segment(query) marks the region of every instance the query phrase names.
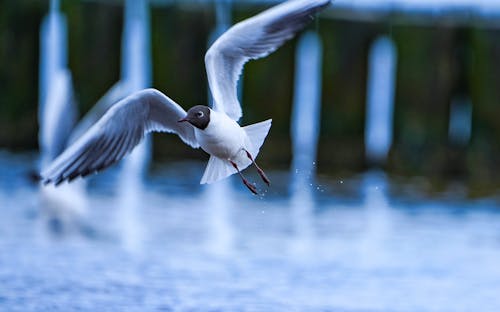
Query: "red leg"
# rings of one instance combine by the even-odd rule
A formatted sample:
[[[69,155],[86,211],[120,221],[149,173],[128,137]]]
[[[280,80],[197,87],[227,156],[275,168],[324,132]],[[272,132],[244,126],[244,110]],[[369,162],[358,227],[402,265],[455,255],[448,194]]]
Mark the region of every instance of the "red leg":
[[[268,186],[270,185],[270,181],[264,172],[257,164],[254,160],[250,153],[245,149],[243,150],[245,151],[247,156],[252,162],[256,168],[259,174],[262,179]]]
[[[253,194],[258,195],[258,193],[256,187],[247,180],[243,175],[239,169],[237,165],[237,164],[230,160],[229,160],[232,165],[237,171],[241,178],[244,184]]]

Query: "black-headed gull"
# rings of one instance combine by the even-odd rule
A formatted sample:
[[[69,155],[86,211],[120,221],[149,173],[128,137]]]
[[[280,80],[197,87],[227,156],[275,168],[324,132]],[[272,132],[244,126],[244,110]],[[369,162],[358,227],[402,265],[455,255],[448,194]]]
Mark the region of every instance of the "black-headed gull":
[[[236,86],[244,64],[250,60],[264,57],[273,52],[311,21],[314,14],[328,6],[331,0],[291,0],[278,5],[233,26],[214,42],[205,55],[205,61],[209,84],[214,101],[212,108],[201,105],[195,106],[187,111],[158,90],[152,89],[141,90],[120,101],[109,109],[103,117],[57,158],[41,174],[42,182],[58,184],[66,180],[70,181],[79,176],[84,176],[103,169],[120,160],[137,145],[148,132],[174,132],[187,144],[194,148],[200,147],[210,155],[208,164],[200,183],[213,183],[237,172],[250,191],[257,194],[255,186],[247,181],[241,172],[251,164],[255,165],[264,182],[269,185],[269,180],[261,169],[256,165],[255,160],[271,126],[271,119],[243,127],[237,123],[242,114],[241,106],[237,98]]]

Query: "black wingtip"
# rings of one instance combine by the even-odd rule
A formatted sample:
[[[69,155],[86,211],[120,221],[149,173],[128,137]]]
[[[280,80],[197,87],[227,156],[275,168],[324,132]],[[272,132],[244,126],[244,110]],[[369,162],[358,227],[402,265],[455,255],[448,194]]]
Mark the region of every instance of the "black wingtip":
[[[43,180],[42,176],[36,171],[34,170],[30,170],[32,171],[27,172],[26,177],[27,175],[27,179],[33,183],[38,183]]]
[[[41,183],[41,184],[45,186],[54,182],[53,180],[49,178],[45,178],[42,174],[34,170],[27,172],[27,177],[32,183],[37,184]]]
[[[72,182],[72,181],[80,176],[80,174],[73,174],[75,175],[71,175],[67,177],[67,179],[68,183]]]
[[[53,183],[55,187],[56,186],[59,186],[63,181],[64,183],[65,179],[61,177],[57,178],[56,180],[52,180],[48,183]]]
[[[39,181],[43,186],[47,186],[51,184],[54,184],[54,181],[52,179],[48,179],[41,177],[40,181]]]

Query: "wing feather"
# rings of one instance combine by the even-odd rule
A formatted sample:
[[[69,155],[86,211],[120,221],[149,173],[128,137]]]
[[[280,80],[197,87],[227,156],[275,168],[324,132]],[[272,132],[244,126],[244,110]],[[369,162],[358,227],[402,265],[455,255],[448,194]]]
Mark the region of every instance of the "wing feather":
[[[137,146],[146,134],[154,131],[175,133],[187,144],[194,148],[199,147],[195,137],[193,127],[187,123],[179,123],[178,120],[186,116],[186,112],[179,105],[159,91],[154,89],[147,89],[137,92],[120,101],[109,109],[98,122],[94,125],[59,156],[41,174],[43,184],[52,183],[59,184],[66,180],[70,181],[80,176],[85,176],[104,169],[110,166],[124,157]]]
[[[234,120],[238,120],[242,114],[241,107],[237,97],[237,83],[243,67],[247,61],[264,57],[273,52],[293,36],[313,19],[313,15],[330,4],[330,0],[292,0],[280,4],[235,25],[217,39],[207,52],[205,56],[205,63],[209,84],[214,100],[213,109],[224,112]]]

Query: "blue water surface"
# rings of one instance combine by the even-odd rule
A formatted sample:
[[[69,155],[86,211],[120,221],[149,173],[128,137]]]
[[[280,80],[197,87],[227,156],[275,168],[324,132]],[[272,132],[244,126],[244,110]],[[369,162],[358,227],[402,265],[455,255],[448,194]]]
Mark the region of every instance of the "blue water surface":
[[[119,167],[89,179],[86,211],[78,216],[59,218],[56,213],[41,203],[39,187],[27,178],[30,169],[35,167],[34,156],[0,152],[0,311],[500,311],[500,206],[497,198],[472,200],[447,194],[446,199],[430,199],[393,191],[401,188],[379,173],[370,173],[356,178],[341,180],[320,179],[300,194],[288,194],[289,173],[269,171],[273,185],[260,196],[252,196],[235,176],[225,183],[202,187],[198,183],[205,164],[191,162],[155,164],[144,185],[125,193],[118,191]],[[258,183],[258,177],[249,169],[248,177]]]

